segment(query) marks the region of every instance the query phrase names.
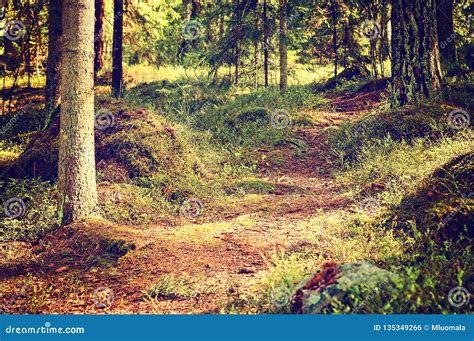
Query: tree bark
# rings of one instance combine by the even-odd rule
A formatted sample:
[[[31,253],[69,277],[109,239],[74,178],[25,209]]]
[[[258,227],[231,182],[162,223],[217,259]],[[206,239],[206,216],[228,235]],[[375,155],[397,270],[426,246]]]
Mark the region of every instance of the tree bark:
[[[333,30],[332,34],[333,36],[333,42],[334,64],[334,76],[336,80],[336,84],[337,82],[338,66],[338,54],[337,33],[337,4],[336,0],[332,0],[331,7],[332,28]]]
[[[94,141],[94,80],[93,76],[94,48],[94,0],[63,0],[63,49],[61,69],[61,102],[58,175],[59,210],[62,223],[67,224],[89,216],[95,212],[97,200]]]
[[[436,14],[438,26],[437,27],[437,33],[440,49],[440,56],[443,70],[447,73],[458,68],[458,59],[455,41],[456,36],[455,35],[453,21],[453,14],[454,0],[436,0]]]
[[[123,55],[123,0],[114,0],[114,11],[113,34],[112,71],[112,95],[116,97],[122,96],[123,92],[123,67],[122,63]]]
[[[287,0],[279,0],[279,26],[280,30],[279,35],[279,44],[280,66],[280,91],[285,94],[287,90],[288,80],[288,69],[287,46],[287,25],[286,16]]]
[[[97,80],[97,76],[103,67],[103,54],[104,46],[103,27],[105,8],[105,0],[95,0],[95,10],[94,43],[94,50],[95,54],[94,63],[94,79]]]
[[[58,106],[60,102],[60,89],[61,67],[62,30],[62,0],[50,0],[48,10],[49,15],[48,22],[48,53],[46,75],[45,98],[45,110],[46,114],[45,127],[49,125],[52,119],[52,114]]]
[[[387,24],[387,0],[381,0],[381,6],[380,29],[380,33],[379,56],[379,60],[382,78],[386,77],[385,76],[385,68],[384,64],[387,54],[388,56],[388,51],[385,51],[387,44],[388,38],[386,26]]]
[[[237,21],[235,31],[235,67],[234,72],[235,84],[239,84],[239,73],[240,53],[240,48],[239,44],[241,29],[241,14],[239,6],[240,6],[240,2],[239,0],[235,0],[235,10]]]
[[[269,34],[268,17],[267,10],[268,12],[268,7],[267,0],[264,0],[263,7],[263,22],[264,36],[263,40],[264,58],[264,83],[265,87],[268,87],[269,83],[269,79],[268,75],[269,71],[269,54],[268,43]]]
[[[419,102],[424,99],[432,97],[441,87],[440,59],[439,54],[437,32],[435,0],[393,0],[392,6],[392,107],[402,106],[406,104]]]
[[[254,42],[254,78],[255,88],[258,89],[258,80],[259,60],[259,47],[258,49],[259,43],[259,39],[255,38],[253,44]],[[256,2],[256,6],[254,15],[254,21],[255,29],[258,30],[259,28],[259,23],[258,4],[258,0]]]
[[[377,57],[376,51],[377,47],[377,42],[378,38],[374,36],[374,38],[369,40],[370,51],[370,55],[372,72],[372,76],[376,79],[378,78]],[[372,7],[369,3],[368,10],[368,19],[372,21],[376,22],[376,8],[372,8]]]

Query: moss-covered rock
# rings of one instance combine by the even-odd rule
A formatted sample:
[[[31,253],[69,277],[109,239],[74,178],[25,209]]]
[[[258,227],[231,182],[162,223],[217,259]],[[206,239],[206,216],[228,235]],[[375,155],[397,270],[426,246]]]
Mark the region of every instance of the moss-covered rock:
[[[394,282],[397,278],[397,275],[388,271],[381,269],[369,263],[355,263],[339,265],[332,263],[327,263],[306,281],[301,284],[297,289],[293,298],[294,303],[292,309],[293,313],[312,314],[317,314],[329,312],[336,312],[355,313],[362,312],[365,306],[374,297],[374,293],[394,287]]]

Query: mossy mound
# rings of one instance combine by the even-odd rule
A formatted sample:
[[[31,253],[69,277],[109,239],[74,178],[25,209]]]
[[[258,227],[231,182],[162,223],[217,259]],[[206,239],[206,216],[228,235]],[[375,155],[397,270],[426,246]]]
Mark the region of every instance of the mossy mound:
[[[425,138],[431,141],[437,141],[444,137],[453,136],[460,131],[451,126],[448,118],[449,114],[458,108],[445,104],[426,104],[422,105],[410,105],[399,108],[375,112],[354,123],[350,122],[346,123],[339,128],[332,131],[330,137],[331,144],[338,150],[342,151],[345,159],[351,161],[356,161],[360,150],[369,144],[373,141],[382,140],[389,137],[394,141],[405,141],[409,143],[419,138]]]
[[[154,176],[161,173],[185,174],[202,173],[199,159],[186,140],[172,127],[158,117],[145,110],[129,110],[111,113],[112,119],[106,129],[96,129],[95,137],[97,170],[103,180],[114,182],[129,182],[132,178]],[[34,178],[39,177],[46,180],[54,180],[57,176],[58,148],[59,121],[57,121],[46,130],[38,132],[27,146],[22,154],[4,172],[4,177],[16,178],[25,177]]]
[[[474,153],[471,152],[457,157],[434,172],[426,181],[418,193],[404,199],[401,204],[398,214],[402,221],[415,220],[417,228],[430,240],[435,241],[439,244],[446,241],[469,245],[469,239],[474,238],[474,231],[471,224],[474,220],[474,189],[472,185],[474,181]]]
[[[354,66],[346,69],[337,75],[337,77],[333,77],[327,80],[322,89],[320,87],[316,87],[316,91],[324,90],[322,91],[334,89],[343,82],[358,79],[367,79],[370,75],[369,71],[363,64],[358,66]]]

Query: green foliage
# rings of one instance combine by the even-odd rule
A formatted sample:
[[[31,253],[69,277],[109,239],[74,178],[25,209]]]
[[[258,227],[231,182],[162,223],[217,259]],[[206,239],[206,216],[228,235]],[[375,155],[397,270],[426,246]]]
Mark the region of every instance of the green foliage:
[[[334,153],[338,156],[341,164],[351,163],[360,161],[362,152],[368,149],[373,145],[379,145],[381,149],[387,141],[400,141],[404,140],[409,143],[419,138],[427,138],[431,141],[436,141],[445,136],[453,136],[458,132],[449,126],[447,117],[449,113],[455,109],[452,106],[431,105],[407,106],[399,109],[376,111],[360,120],[354,123],[346,123],[341,128],[332,130],[330,137]]]
[[[11,179],[5,182],[0,182],[1,191],[0,198],[2,205],[2,209],[0,212],[0,241],[11,241],[15,240],[26,241],[33,241],[40,238],[58,224],[55,197],[55,187],[48,182],[44,182],[38,179],[28,180],[19,180]]]
[[[427,115],[426,106],[406,108],[393,118],[383,113],[376,113],[356,123],[344,125],[333,133],[332,144],[339,155],[345,155],[337,178],[347,189],[346,195],[354,197],[359,207],[364,202],[359,198],[370,197],[379,205],[373,212],[341,215],[319,215],[307,222],[304,232],[311,243],[293,253],[280,255],[270,265],[270,270],[264,273],[256,288],[257,294],[246,302],[262,312],[289,312],[298,286],[328,258],[339,264],[363,261],[375,262],[398,276],[388,286],[373,288],[355,286],[334,297],[325,309],[324,313],[365,313],[388,314],[419,313],[461,313],[473,310],[470,302],[459,307],[450,303],[450,291],[462,286],[472,293],[473,260],[472,251],[473,234],[469,226],[473,219],[472,214],[474,205],[472,195],[472,134],[469,130],[452,131],[437,114]]]
[[[444,80],[446,84],[443,89],[443,95],[446,101],[456,104],[460,106],[471,110],[474,109],[474,102],[473,98],[474,88],[473,76],[471,72],[466,75],[461,74],[460,76],[446,77]]]
[[[172,300],[179,299],[185,299],[194,298],[198,296],[212,293],[214,289],[202,280],[194,279],[188,276],[177,277],[171,274],[167,274],[160,277],[159,281],[149,289],[147,293],[151,298]]]

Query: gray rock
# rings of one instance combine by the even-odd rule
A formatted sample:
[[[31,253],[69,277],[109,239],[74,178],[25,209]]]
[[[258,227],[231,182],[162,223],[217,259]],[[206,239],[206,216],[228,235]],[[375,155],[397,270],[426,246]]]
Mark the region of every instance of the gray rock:
[[[362,311],[378,291],[393,285],[395,280],[398,276],[391,272],[382,269],[369,263],[354,263],[339,265],[333,264],[327,264],[323,265],[322,269],[304,281],[298,286],[294,296],[292,310],[295,313],[310,314],[318,314],[330,311],[334,307],[349,307],[351,310],[345,312],[357,313]],[[354,300],[355,296],[359,299]]]

